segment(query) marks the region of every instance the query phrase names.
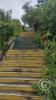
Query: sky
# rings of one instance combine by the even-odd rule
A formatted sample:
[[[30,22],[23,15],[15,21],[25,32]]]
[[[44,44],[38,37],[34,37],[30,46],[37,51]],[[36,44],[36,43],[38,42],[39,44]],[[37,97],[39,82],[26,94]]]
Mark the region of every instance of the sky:
[[[16,19],[20,19],[20,21],[23,14],[24,14],[24,12],[22,8],[23,5],[28,1],[32,1],[32,5],[35,5],[37,2],[37,0],[0,0],[0,8],[3,9],[7,11],[12,9],[12,18]]]

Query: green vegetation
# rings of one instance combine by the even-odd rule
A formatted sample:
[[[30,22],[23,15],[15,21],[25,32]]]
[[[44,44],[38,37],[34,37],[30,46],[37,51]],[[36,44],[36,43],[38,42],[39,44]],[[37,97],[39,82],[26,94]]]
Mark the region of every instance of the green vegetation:
[[[34,8],[28,3],[26,3],[23,7],[25,11],[25,15],[23,15],[22,19],[24,23],[29,25],[31,28],[33,26],[34,28],[34,24],[37,23],[38,27],[37,25],[38,32],[42,33],[45,32],[45,34],[49,31],[52,35],[48,37],[51,39],[56,36],[56,0],[46,0],[46,2],[42,5],[40,5]]]
[[[43,3],[45,4],[39,5],[36,6],[38,7],[33,8],[30,6],[29,8],[29,3],[24,5],[25,6],[24,9],[26,13],[25,14],[22,18],[22,19],[24,23],[29,25],[31,27],[33,26],[34,28],[34,24],[37,23],[37,28],[36,39],[35,39],[37,44],[39,44],[39,45],[42,49],[42,45],[44,45],[45,57],[44,59],[47,64],[47,68],[44,69],[44,73],[50,82],[50,87],[48,91],[46,93],[46,91],[44,92],[45,98],[45,100],[56,100],[56,0],[45,0],[47,1]],[[38,86],[37,82],[36,84],[33,84],[33,89],[34,87],[37,91]],[[43,94],[43,91],[40,91],[40,93],[42,92]]]
[[[37,5],[37,6],[33,8],[30,4],[30,2],[27,2],[23,7],[24,11],[25,9],[25,13],[22,17],[22,21],[23,21],[25,25],[29,25],[30,29],[31,28],[33,27],[34,29],[34,25],[37,24],[36,29],[37,29],[35,41],[39,46],[40,47],[43,49],[44,47],[45,55],[44,59],[47,64],[47,68],[44,69],[44,73],[46,77],[50,82],[50,89],[49,87],[48,91],[43,91],[43,90],[41,91],[40,89],[40,94],[43,94],[45,96],[45,100],[56,100],[56,0],[45,0],[47,1],[43,3],[45,4],[39,5]],[[21,31],[22,33],[22,27],[23,27],[23,30],[26,31],[25,28],[25,27],[26,26],[21,26],[21,24],[19,20],[14,19],[14,21],[11,17],[11,13],[12,14],[11,10],[9,11],[5,11],[0,9],[0,50],[1,50],[7,47],[7,41],[9,41],[9,40],[12,36],[16,36],[15,37],[19,35],[20,33]],[[37,88],[39,88],[37,83],[35,84],[34,82],[33,87],[34,88],[37,90]]]
[[[48,41],[48,45],[45,49],[46,53],[45,51],[46,56],[45,54],[45,60],[47,63],[47,68],[45,69],[45,73],[47,77],[50,81],[51,83],[51,87],[49,91],[50,92],[49,95],[50,96],[54,99],[49,99],[52,100],[56,100],[56,41],[54,40],[50,41]]]
[[[38,43],[38,47],[42,48],[43,50],[44,46],[44,41],[43,41],[40,33],[38,31],[35,36],[35,41],[37,45]]]
[[[45,43],[44,46],[45,55],[44,59],[47,64],[47,66],[48,67],[44,68],[44,74],[46,78],[50,81],[50,88],[46,91],[42,91],[44,90],[40,89],[38,84],[40,83],[36,83],[33,84],[33,88],[37,90],[39,89],[39,94],[44,95],[45,99],[43,100],[56,100],[56,42],[54,38],[51,42],[51,40],[48,40],[47,46]],[[41,46],[40,43],[39,45]],[[41,44],[41,41],[40,42]],[[46,81],[45,80],[45,82],[46,82]],[[40,85],[41,85],[42,84],[40,84]]]
[[[15,20],[17,19],[13,20],[11,17],[12,11],[11,10],[9,11],[5,11],[2,9],[0,9],[0,50],[2,50],[6,48],[7,48],[7,43],[12,36],[16,36],[19,35],[22,30],[22,28],[19,20]]]
[[[14,29],[14,36],[19,36],[22,31],[23,31],[22,28],[20,21],[16,19],[13,19],[11,22],[12,25]]]

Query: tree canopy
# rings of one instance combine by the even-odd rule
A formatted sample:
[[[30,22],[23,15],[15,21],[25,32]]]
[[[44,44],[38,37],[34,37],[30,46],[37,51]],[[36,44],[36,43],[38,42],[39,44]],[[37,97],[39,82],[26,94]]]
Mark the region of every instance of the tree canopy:
[[[52,35],[52,37],[55,37],[56,33],[56,0],[46,0],[46,2],[45,2],[41,5],[37,6],[34,8],[33,8],[27,12],[23,15],[22,19],[25,24],[27,23],[30,27],[34,25],[35,22],[37,22],[38,26],[41,27],[41,30],[38,30],[43,32],[44,30],[45,33],[49,31]],[[27,8],[26,6],[24,10],[27,11],[25,9]],[[31,7],[30,6],[30,8],[31,8]]]

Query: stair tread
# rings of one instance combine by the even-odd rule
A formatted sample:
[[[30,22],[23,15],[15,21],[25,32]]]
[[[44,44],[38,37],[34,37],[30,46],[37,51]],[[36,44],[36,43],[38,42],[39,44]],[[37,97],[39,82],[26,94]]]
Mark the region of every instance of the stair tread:
[[[0,99],[3,100],[42,100],[42,96],[34,96],[26,95],[14,94],[16,93],[12,94],[8,93],[7,94],[3,93],[5,94],[1,93],[0,95]]]
[[[5,60],[4,58],[4,61],[44,61],[42,57],[42,59],[28,59],[23,57],[20,59],[21,58],[17,59],[18,58],[10,60]]]
[[[24,68],[20,67],[22,68],[18,67],[0,67],[0,72],[14,72],[12,71],[17,72],[43,72],[43,68]]]
[[[41,77],[39,78],[43,77],[42,78],[44,77],[43,73],[36,73],[24,72],[26,73],[22,72],[0,72],[0,77],[28,77],[37,78]]]
[[[2,90],[7,91],[20,91],[25,92],[23,91],[30,92],[37,92],[37,90],[33,89],[32,86],[26,85],[10,85],[4,84],[0,84],[0,91],[4,91]]]
[[[21,78],[0,78],[0,83],[13,84],[30,84],[39,82],[41,79],[36,79],[26,78],[28,79],[24,78],[19,79]]]
[[[7,62],[6,63],[4,62],[5,63],[0,63],[0,66],[3,67],[45,67],[47,65],[45,64],[41,63],[39,64],[40,63],[33,64],[35,63],[31,64],[33,63],[28,64],[30,63],[25,64],[27,63],[20,64],[22,63],[18,64],[20,63],[11,63],[11,64]]]

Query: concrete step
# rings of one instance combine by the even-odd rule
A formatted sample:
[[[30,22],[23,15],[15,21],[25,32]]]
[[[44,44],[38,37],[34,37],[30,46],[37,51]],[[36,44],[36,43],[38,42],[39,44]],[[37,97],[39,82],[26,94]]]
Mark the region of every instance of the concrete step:
[[[28,54],[30,55],[21,55],[15,54],[17,55],[13,54],[9,55],[11,54],[8,55],[5,55],[4,59],[2,60],[17,60],[15,59],[20,60],[43,60],[44,57],[42,56],[40,56],[36,55],[38,56],[32,55]]]
[[[0,100],[43,100],[43,97],[41,96],[30,96],[22,95],[14,93],[6,93],[8,94],[4,93],[1,93],[0,96]]]
[[[36,68],[30,67],[32,68],[28,68],[20,67],[22,68],[18,67],[0,67],[0,72],[37,72],[35,73],[43,72],[43,69],[45,68]]]
[[[6,62],[1,62],[0,65],[2,67],[27,67],[25,68],[30,67],[36,67],[34,68],[38,67],[36,68],[41,67],[45,67],[47,65],[45,64],[39,63],[41,64],[37,63],[21,63],[23,64],[19,63],[13,63],[15,62],[12,63],[8,62],[4,63]]]
[[[0,77],[16,77],[14,78],[18,77],[22,77],[35,78],[43,78],[44,77],[43,73],[36,73],[24,72],[26,73],[22,72],[0,72]]]
[[[36,59],[36,60],[44,58],[43,57],[43,55],[39,55],[35,54],[37,55],[33,54],[35,55],[31,54],[8,54],[6,55],[5,55],[4,59],[24,59],[22,58],[27,59]]]
[[[6,91],[10,92],[8,91],[12,92],[16,92],[16,93],[21,92],[25,92],[34,93],[38,93],[36,92],[40,90],[33,89],[33,87],[29,85],[16,85],[18,84],[14,85],[10,85],[4,84],[0,84],[0,93],[2,91],[6,92]]]
[[[41,79],[42,78],[36,79],[38,78],[8,78],[4,77],[6,78],[0,78],[0,84],[28,84],[33,85],[31,84],[36,83],[40,81]]]
[[[19,35],[22,37],[34,37],[35,36],[35,32],[23,32]]]
[[[32,49],[26,50],[15,50],[11,49],[13,50],[8,50],[7,54],[31,54],[35,55],[33,54],[43,55],[44,53],[44,51],[39,49],[35,50],[30,50]]]
[[[10,64],[14,63],[25,64],[23,63],[28,64],[28,63],[31,64],[35,64],[33,63],[37,64],[35,63],[40,64],[45,64],[44,60],[25,60],[27,59],[19,60],[21,59],[17,60],[18,59],[14,60],[6,60],[2,61],[6,64],[6,63],[10,63]]]

